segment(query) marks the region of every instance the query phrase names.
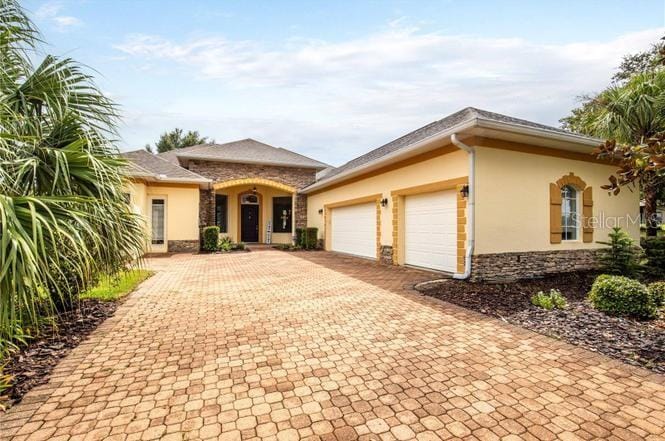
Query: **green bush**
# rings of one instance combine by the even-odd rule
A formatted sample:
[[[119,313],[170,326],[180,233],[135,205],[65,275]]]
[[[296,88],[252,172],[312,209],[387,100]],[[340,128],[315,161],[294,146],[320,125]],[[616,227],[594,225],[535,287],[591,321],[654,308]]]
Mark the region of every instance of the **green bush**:
[[[295,241],[295,245],[302,248],[305,248],[306,242],[306,229],[302,228],[296,228],[295,230],[296,236]]]
[[[246,244],[243,242],[239,242],[233,245],[233,250],[245,250],[246,248]]]
[[[605,275],[597,276],[592,286],[588,299],[595,308],[603,312],[613,315],[623,315],[643,319],[647,319],[654,318],[657,314],[657,309],[653,298],[646,286],[638,281],[623,276]]]
[[[655,282],[648,285],[648,289],[653,299],[654,303],[657,308],[661,308],[665,306],[665,282]]]
[[[203,229],[202,234],[203,238],[203,242],[202,249],[205,251],[212,252],[217,251],[218,247],[219,235],[219,227],[215,226],[209,226],[204,228]]]
[[[217,250],[225,252],[229,252],[233,250],[234,246],[234,245],[231,239],[227,236],[226,236],[222,238],[220,238],[218,243]]]
[[[607,245],[607,248],[600,250],[599,260],[605,273],[614,275],[633,276],[638,272],[640,263],[640,251],[635,242],[628,234],[628,233],[619,227],[614,227],[608,235],[608,241],[598,241],[599,244]]]
[[[545,293],[541,291],[531,297],[531,303],[535,306],[543,308],[547,310],[558,309],[563,309],[567,306],[567,302],[566,298],[562,295],[560,291],[556,289],[551,289],[549,293]]]
[[[651,238],[643,240],[642,243],[647,261],[645,265],[647,271],[651,274],[657,276],[661,276],[665,275],[665,237],[659,238]]]
[[[312,227],[306,228],[305,240],[305,244],[304,248],[309,249],[314,249],[318,248],[318,228]]]

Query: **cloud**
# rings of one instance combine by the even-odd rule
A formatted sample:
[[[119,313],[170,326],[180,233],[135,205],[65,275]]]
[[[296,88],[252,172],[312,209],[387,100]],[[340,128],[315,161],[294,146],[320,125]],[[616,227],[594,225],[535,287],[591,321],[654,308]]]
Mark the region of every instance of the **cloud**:
[[[75,17],[66,15],[61,15],[60,12],[63,7],[62,3],[57,1],[48,1],[40,6],[35,13],[37,19],[52,23],[59,32],[65,32],[72,28],[77,27],[83,24],[81,20]]]
[[[290,121],[289,139],[298,127],[298,135],[310,142],[304,149],[321,149],[334,144],[339,150],[341,159],[345,160],[465,106],[475,106],[553,125],[574,106],[578,95],[599,90],[607,85],[622,56],[645,49],[663,35],[665,28],[628,33],[607,41],[589,41],[559,44],[543,44],[519,38],[490,38],[474,35],[449,35],[439,32],[425,32],[400,20],[392,22],[382,31],[360,38],[337,41],[306,39],[292,39],[273,44],[255,41],[210,37],[179,41],[155,35],[129,35],[114,48],[144,66],[150,65],[158,72],[161,64],[176,65],[193,77],[245,103],[243,116],[248,122],[256,119]],[[211,97],[199,96],[180,106],[219,112],[219,103],[205,103]],[[331,154],[326,160],[341,161]],[[258,126],[255,130],[269,130]]]

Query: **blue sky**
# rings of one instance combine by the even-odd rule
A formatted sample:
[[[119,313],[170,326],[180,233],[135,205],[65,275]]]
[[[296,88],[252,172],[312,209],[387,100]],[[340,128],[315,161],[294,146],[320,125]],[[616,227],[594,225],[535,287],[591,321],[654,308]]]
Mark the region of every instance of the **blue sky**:
[[[188,1],[32,0],[23,2],[49,43],[44,52],[71,57],[95,69],[100,88],[123,107],[120,149],[131,150],[156,141],[160,133],[175,127],[197,130],[219,142],[250,137],[299,152],[336,165],[463,107],[473,106],[553,125],[574,106],[578,95],[599,90],[607,84],[622,55],[646,49],[665,33],[665,7],[662,1],[332,1]]]

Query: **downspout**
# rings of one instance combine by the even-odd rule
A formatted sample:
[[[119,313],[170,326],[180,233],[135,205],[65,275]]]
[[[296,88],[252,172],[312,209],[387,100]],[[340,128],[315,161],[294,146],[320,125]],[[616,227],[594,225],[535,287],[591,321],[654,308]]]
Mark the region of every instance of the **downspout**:
[[[468,153],[469,157],[468,190],[467,206],[468,226],[467,243],[465,259],[465,266],[464,273],[457,273],[453,274],[453,279],[468,279],[471,274],[471,262],[473,254],[475,242],[475,166],[476,152],[474,148],[465,144],[459,140],[456,133],[452,133],[451,138],[452,144]]]

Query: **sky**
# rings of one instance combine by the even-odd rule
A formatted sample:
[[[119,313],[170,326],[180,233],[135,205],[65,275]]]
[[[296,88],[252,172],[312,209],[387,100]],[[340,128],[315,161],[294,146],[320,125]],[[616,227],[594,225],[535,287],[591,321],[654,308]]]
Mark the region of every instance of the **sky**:
[[[555,126],[578,103],[578,96],[604,89],[624,55],[645,50],[665,34],[665,5],[663,0],[488,1],[424,0],[379,1],[349,0],[267,1],[73,0],[27,0],[22,2],[47,42],[42,52],[75,59],[92,69],[100,89],[122,107],[119,148],[131,151],[156,142],[160,134],[175,127],[197,131],[219,143],[250,138],[299,152],[335,166],[468,105]]]

